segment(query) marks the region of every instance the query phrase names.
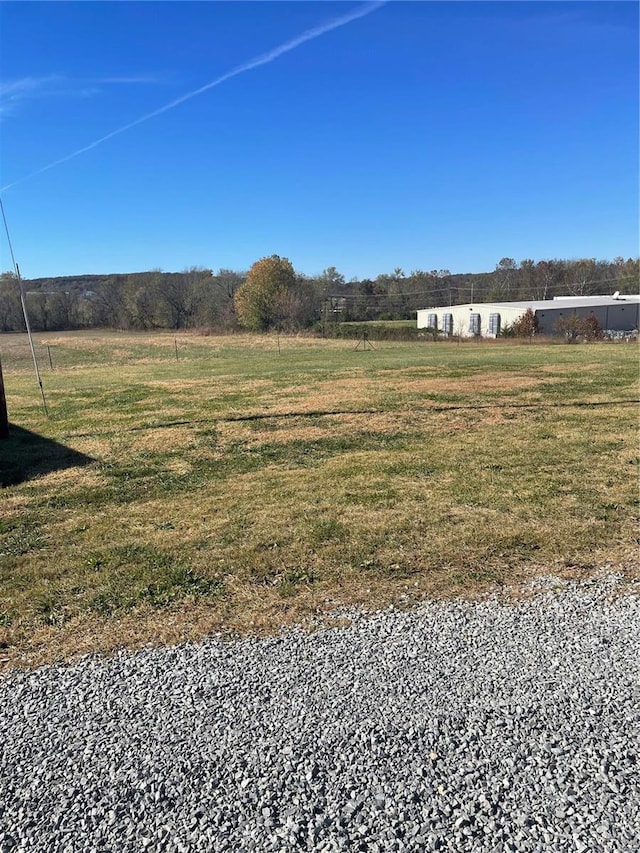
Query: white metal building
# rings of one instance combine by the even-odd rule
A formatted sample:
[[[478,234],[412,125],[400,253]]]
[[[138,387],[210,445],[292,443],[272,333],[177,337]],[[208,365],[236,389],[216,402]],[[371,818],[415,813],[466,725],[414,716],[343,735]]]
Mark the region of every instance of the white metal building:
[[[601,329],[608,331],[627,332],[638,329],[640,324],[640,296],[615,294],[611,296],[592,296],[558,297],[551,300],[540,300],[494,303],[475,303],[453,306],[421,309],[417,311],[417,328],[433,328],[442,334],[464,337],[497,337],[502,329],[518,320],[530,308],[536,316],[539,334],[552,335],[556,333],[556,323],[563,317],[572,315],[596,317]]]

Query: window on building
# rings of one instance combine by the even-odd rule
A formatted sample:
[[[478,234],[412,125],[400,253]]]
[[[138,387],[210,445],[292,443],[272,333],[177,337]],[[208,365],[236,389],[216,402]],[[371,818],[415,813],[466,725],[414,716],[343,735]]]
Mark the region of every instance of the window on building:
[[[432,329],[437,330],[438,326],[437,318],[437,314],[433,313],[427,314],[427,327]]]
[[[501,325],[501,315],[498,313],[491,313],[489,316],[489,333],[497,337],[500,333]]]
[[[469,330],[470,334],[478,336],[481,332],[481,314],[473,312],[469,316]]]
[[[453,317],[452,313],[444,313],[442,317],[442,330],[444,334],[449,335],[453,335]]]

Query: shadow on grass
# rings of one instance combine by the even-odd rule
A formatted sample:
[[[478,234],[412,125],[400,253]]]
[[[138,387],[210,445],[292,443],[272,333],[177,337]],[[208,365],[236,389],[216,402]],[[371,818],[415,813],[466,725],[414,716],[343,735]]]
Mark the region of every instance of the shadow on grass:
[[[0,488],[18,484],[42,474],[77,466],[83,466],[93,461],[93,459],[51,439],[14,425],[9,425],[9,439],[0,441]]]

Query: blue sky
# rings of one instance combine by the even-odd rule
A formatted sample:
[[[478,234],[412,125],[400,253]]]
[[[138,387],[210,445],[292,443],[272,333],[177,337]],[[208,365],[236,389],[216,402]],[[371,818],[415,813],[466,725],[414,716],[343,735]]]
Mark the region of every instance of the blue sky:
[[[204,267],[246,269],[261,256],[275,253],[289,257],[297,270],[312,275],[332,265],[349,277],[371,277],[396,268],[477,272],[492,269],[500,259],[638,256],[638,3],[598,2],[391,2],[380,4],[317,2],[4,2],[0,7],[0,185],[16,257],[24,277]],[[353,13],[359,16],[168,108],[164,107],[310,31]],[[12,267],[5,235],[1,235],[0,269]]]

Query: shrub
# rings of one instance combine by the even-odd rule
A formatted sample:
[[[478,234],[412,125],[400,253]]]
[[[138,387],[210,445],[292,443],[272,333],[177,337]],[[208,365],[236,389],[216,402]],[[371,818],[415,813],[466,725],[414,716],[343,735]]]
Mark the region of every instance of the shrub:
[[[511,325],[510,330],[513,337],[531,337],[538,332],[538,321],[532,309],[528,308],[523,315],[519,318]]]
[[[581,341],[591,341],[603,339],[604,335],[597,318],[592,314],[588,316],[583,316],[575,314],[563,317],[558,320],[555,327],[557,331],[563,335],[568,343],[573,343]]]

